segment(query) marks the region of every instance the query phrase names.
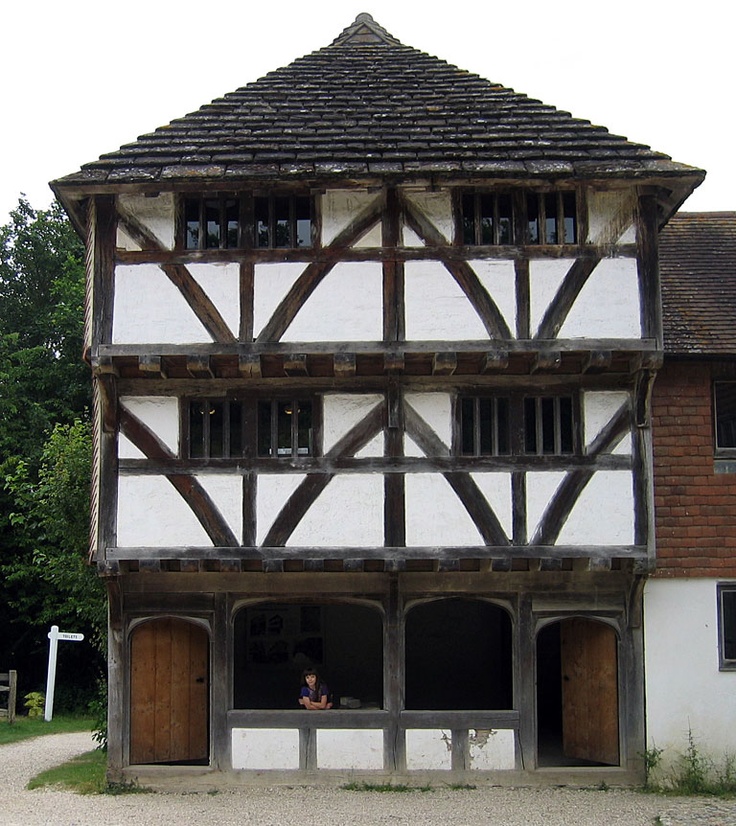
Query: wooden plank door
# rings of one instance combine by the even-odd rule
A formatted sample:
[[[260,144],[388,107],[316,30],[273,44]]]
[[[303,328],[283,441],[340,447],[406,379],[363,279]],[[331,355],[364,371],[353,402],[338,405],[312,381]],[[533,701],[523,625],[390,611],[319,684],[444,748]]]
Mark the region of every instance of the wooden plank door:
[[[206,762],[209,757],[208,718],[209,679],[208,634],[201,626],[180,619],[166,618],[143,623],[134,630],[131,638],[130,721],[130,764],[189,762]]]
[[[619,765],[618,703],[617,636],[613,628],[603,623],[581,618],[562,620],[560,629],[561,649],[563,753],[565,757],[613,765]]]

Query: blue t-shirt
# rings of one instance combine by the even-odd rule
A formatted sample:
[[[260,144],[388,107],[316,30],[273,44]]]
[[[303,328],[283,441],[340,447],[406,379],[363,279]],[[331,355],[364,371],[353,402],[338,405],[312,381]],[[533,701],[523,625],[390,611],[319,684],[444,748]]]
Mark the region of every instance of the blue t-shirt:
[[[311,702],[319,703],[322,697],[329,694],[326,684],[320,682],[315,690],[310,690],[307,685],[301,686],[300,698],[309,698]]]

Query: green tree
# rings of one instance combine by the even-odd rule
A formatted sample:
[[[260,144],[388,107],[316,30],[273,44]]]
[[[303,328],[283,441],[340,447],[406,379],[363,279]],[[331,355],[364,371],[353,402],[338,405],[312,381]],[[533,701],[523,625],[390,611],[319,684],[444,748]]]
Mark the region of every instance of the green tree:
[[[84,248],[59,205],[55,203],[47,210],[34,210],[23,197],[0,232],[0,669],[18,668],[22,691],[38,687],[45,673],[48,625],[53,622],[74,622],[101,645],[101,590],[93,571],[85,565],[89,488],[89,427],[86,421],[91,402],[89,370],[82,362],[84,302]],[[78,667],[73,675],[77,682],[91,679]]]

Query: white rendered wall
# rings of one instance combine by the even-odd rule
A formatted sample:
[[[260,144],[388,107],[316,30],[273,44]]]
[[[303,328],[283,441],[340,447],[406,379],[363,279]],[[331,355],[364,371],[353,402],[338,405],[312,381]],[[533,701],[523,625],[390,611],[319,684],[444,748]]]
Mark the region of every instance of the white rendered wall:
[[[449,190],[438,191],[434,192],[423,190],[404,190],[405,197],[424,214],[444,238],[447,244],[451,244],[453,240],[453,232],[454,224],[453,220],[451,195]],[[424,245],[410,229],[404,227],[403,234],[403,242],[405,246],[420,246]]]
[[[444,546],[481,545],[483,541],[476,527],[461,501],[441,474],[417,473],[405,475],[406,522],[406,546]]]
[[[640,303],[637,264],[634,259],[615,258],[602,260],[592,272],[574,303],[558,335],[559,338],[612,338],[637,339],[641,337]],[[574,261],[570,259],[534,260],[530,262],[530,290],[531,328],[536,333],[542,319]]]
[[[515,738],[513,730],[490,729],[492,730],[471,730],[469,736],[469,754],[471,770],[485,771],[504,770],[515,770]]]
[[[325,454],[329,453],[336,443],[383,401],[384,396],[379,394],[325,394],[323,401],[323,449]],[[370,457],[383,456],[383,430],[355,454],[360,457]]]
[[[431,428],[449,452],[451,447],[452,437],[452,397],[446,393],[406,393],[405,401]],[[407,433],[404,440],[405,455],[417,457],[425,456],[425,454]]]
[[[120,398],[120,404],[151,430],[158,438],[174,455],[178,455],[179,445],[179,403],[176,397],[135,397],[125,396]],[[118,454],[120,459],[136,459],[145,458],[144,454],[121,432],[119,436]]]
[[[634,543],[634,504],[632,475],[630,471],[597,471],[581,493],[570,513],[560,533],[556,544],[583,545],[628,545]],[[564,472],[530,472],[526,474],[527,486],[527,523],[528,537],[532,539],[544,512],[551,503],[555,492],[566,476]]]
[[[451,738],[450,730],[416,729],[408,729],[406,733],[406,764],[408,770],[448,770],[452,769]]]
[[[584,431],[584,439],[586,451],[590,448],[596,437],[617,413],[621,409],[629,403],[629,394],[623,391],[590,391],[583,393]],[[631,455],[632,443],[630,433],[621,439],[612,452],[617,455]]]
[[[488,339],[488,334],[480,318],[466,295],[446,268],[440,262],[426,261],[407,261],[405,265],[405,299],[406,339],[411,340],[441,340],[445,341],[475,339]]]
[[[299,768],[299,729],[247,729],[233,728],[232,733],[232,769],[259,770],[293,770]]]
[[[351,729],[321,729],[316,732],[317,746],[317,769],[346,770],[383,770],[383,730]]]
[[[153,234],[164,249],[171,250],[174,246],[175,208],[174,193],[162,193],[155,197],[123,193],[118,196],[118,210],[124,216],[129,215],[135,218]],[[128,250],[139,250],[140,246],[136,243],[119,226],[117,240],[117,247]]]
[[[736,671],[719,671],[716,580],[709,578],[678,578],[674,579],[648,579],[644,592],[644,632],[647,744],[649,748],[663,749],[663,768],[687,750],[689,729],[700,754],[723,765],[724,755],[736,755]]]
[[[328,190],[322,197],[321,201],[322,223],[322,245],[327,246],[332,243],[336,236],[348,226],[350,222],[381,198],[377,193],[360,190]],[[381,247],[381,222],[379,217],[376,225],[369,230],[354,246],[359,247]]]
[[[588,242],[599,244],[615,244],[634,243],[636,239],[635,223],[634,219],[636,207],[635,195],[629,189],[620,191],[589,191],[587,195],[588,213]]]
[[[516,278],[515,267],[513,261],[473,260],[468,262],[478,277],[481,283],[501,313],[508,327],[512,337],[516,337]]]
[[[112,340],[114,344],[133,343],[211,343],[212,339],[198,319],[180,292],[158,266],[153,264],[118,265],[115,270],[115,292]]]
[[[200,264],[192,263],[187,266],[188,270],[218,311],[233,335],[237,338],[239,330],[240,310],[239,264],[217,263]]]

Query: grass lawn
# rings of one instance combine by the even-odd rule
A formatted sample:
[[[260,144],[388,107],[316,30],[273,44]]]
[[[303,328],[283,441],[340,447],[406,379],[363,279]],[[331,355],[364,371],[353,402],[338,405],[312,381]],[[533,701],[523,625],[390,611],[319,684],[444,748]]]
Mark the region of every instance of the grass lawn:
[[[107,757],[106,753],[100,750],[94,750],[79,755],[61,765],[45,771],[34,777],[28,784],[27,789],[33,789],[45,786],[60,786],[74,791],[80,794],[98,794],[107,792],[106,769]]]
[[[12,725],[8,723],[7,719],[0,718],[0,745],[11,743],[30,738],[48,734],[52,734],[91,731],[94,726],[94,722],[91,718],[85,717],[58,715],[48,722],[41,718],[17,717]]]

